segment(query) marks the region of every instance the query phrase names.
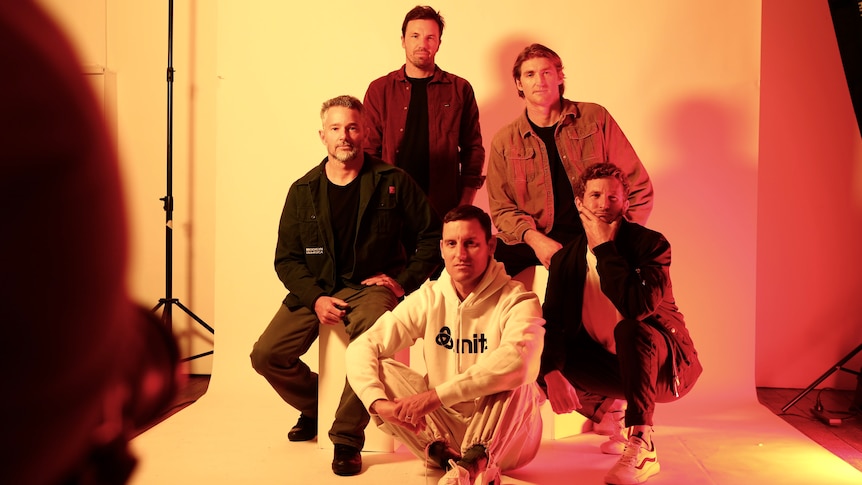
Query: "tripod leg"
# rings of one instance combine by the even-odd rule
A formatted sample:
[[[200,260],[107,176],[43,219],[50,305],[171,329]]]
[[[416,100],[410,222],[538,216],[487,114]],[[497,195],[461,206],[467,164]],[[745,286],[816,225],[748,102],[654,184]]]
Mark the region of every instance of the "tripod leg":
[[[843,365],[853,358],[856,354],[862,351],[862,343],[859,346],[848,354],[801,392],[783,407],[781,408],[781,412],[785,412],[794,405],[823,381],[836,371],[838,370],[842,370]]]
[[[206,352],[205,352],[192,356],[187,357],[180,360],[181,362],[185,362],[189,361],[209,355],[215,354],[213,353],[215,352],[211,350]]]
[[[203,321],[201,318],[194,314],[191,310],[184,306],[178,299],[175,303],[178,306],[186,313],[212,334],[214,334],[214,329]]]

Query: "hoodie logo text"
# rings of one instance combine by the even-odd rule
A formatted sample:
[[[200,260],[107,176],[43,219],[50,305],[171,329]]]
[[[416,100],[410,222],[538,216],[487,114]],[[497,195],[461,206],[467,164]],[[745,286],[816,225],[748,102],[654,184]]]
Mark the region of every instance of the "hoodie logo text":
[[[435,343],[447,349],[452,350],[456,353],[484,353],[488,348],[487,340],[484,334],[473,334],[472,339],[453,339],[449,327],[443,326],[435,339]]]

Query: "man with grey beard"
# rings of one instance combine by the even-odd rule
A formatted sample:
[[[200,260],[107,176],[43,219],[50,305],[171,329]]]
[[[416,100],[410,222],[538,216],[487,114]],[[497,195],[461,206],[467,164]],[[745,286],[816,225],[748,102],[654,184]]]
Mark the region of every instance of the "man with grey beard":
[[[424,193],[406,172],[363,152],[364,128],[362,103],[353,96],[340,96],[324,102],[321,111],[322,129],[318,132],[328,154],[322,162],[290,186],[281,217],[275,254],[275,269],[288,292],[273,319],[253,347],[251,359],[253,368],[266,379],[286,402],[300,412],[299,420],[288,434],[289,441],[307,441],[317,437],[318,377],[301,359],[318,335],[320,325],[343,325],[351,342],[368,328],[386,311],[392,309],[403,296],[419,287],[436,268],[440,260],[441,221],[429,204]],[[329,435],[335,447],[332,471],[343,476],[358,475],[362,466],[360,453],[365,441],[364,430],[370,419],[366,409],[346,383]]]

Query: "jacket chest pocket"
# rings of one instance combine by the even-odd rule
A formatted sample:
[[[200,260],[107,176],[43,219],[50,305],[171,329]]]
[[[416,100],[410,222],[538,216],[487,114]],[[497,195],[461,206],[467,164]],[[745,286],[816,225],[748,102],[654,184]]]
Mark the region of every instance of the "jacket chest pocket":
[[[436,131],[438,134],[453,137],[457,140],[460,133],[460,112],[461,114],[460,104],[452,100],[438,100],[435,110],[429,110],[436,114],[429,121],[432,125],[436,124],[436,128],[432,132]]]
[[[373,208],[372,227],[373,233],[380,235],[390,235],[397,234],[401,231],[402,222],[395,193],[386,193],[381,195],[377,203]]]
[[[299,223],[297,228],[303,245],[307,248],[315,248],[313,254],[319,247],[322,251],[324,238],[320,231],[320,226],[317,213],[310,207],[304,208],[300,206],[297,216]]]
[[[580,165],[581,170],[592,164],[606,161],[606,157],[605,150],[601,133],[597,125],[594,123],[587,126],[576,129],[565,130],[562,139],[565,140],[567,156],[570,158],[571,163]]]
[[[509,153],[507,157],[509,164],[510,175],[515,184],[532,182],[536,177],[538,170],[536,156],[536,151],[532,148],[528,147],[518,148],[513,148]]]

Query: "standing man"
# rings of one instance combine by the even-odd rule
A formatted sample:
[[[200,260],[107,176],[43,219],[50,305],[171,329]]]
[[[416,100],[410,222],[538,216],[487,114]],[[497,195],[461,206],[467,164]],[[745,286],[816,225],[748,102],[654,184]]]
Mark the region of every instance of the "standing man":
[[[435,56],[440,46],[444,25],[443,17],[430,6],[417,6],[408,12],[403,22],[401,40],[406,56],[406,62],[401,68],[373,81],[368,87],[364,101],[368,126],[365,151],[407,171],[429,197],[431,205],[441,217],[451,209],[462,204],[471,204],[477,191],[484,182],[483,169],[485,152],[483,147],[479,121],[479,113],[472,86],[464,79],[442,70],[435,64]]]
[[[694,345],[674,299],[670,275],[671,253],[670,245],[663,235],[624,219],[630,200],[627,175],[612,163],[600,163],[588,166],[575,187],[576,204],[584,231],[564,246],[552,259],[547,293],[543,308],[547,324],[540,382],[544,382],[554,413],[565,414],[576,410],[597,423],[617,399],[624,398],[628,404],[624,417],[627,436],[622,435],[623,422],[615,439],[623,444],[620,448],[613,447],[613,440],[602,445],[602,452],[623,454],[605,477],[606,483],[620,485],[641,483],[660,471],[652,437],[655,403],[675,401],[689,392],[703,370]]]
[[[540,44],[532,44],[521,52],[514,63],[513,76],[518,95],[525,100],[525,111],[495,135],[489,158],[488,179],[489,208],[503,244],[498,245],[495,257],[504,264],[510,275],[515,276],[524,269],[540,264],[549,268],[551,258],[565,243],[584,232],[574,203],[573,186],[588,165],[598,162],[613,162],[626,174],[631,190],[626,218],[642,224],[646,222],[652,207],[653,190],[648,174],[625,135],[606,109],[597,104],[571,101],[562,97],[565,87],[562,61],[554,51]]]
[[[436,268],[440,255],[437,245],[440,235],[440,221],[427,202],[427,198],[405,172],[361,151],[364,134],[361,102],[352,96],[339,96],[323,103],[321,111],[322,128],[319,134],[329,156],[290,187],[280,221],[275,258],[275,270],[289,292],[269,325],[254,345],[251,355],[252,367],[270,383],[282,398],[301,413],[297,423],[287,435],[290,441],[307,441],[317,436],[318,377],[301,359],[318,335],[320,325],[343,325],[351,341],[363,333],[386,311],[394,308],[399,299],[422,284]],[[329,436],[335,447],[332,469],[336,475],[350,476],[361,472],[361,455],[369,414],[346,382]],[[405,238],[409,239],[415,251],[405,251]]]
[[[537,296],[509,277],[493,256],[496,239],[492,234],[490,216],[476,206],[459,206],[445,215],[440,247],[446,268],[437,281],[429,281],[390,312],[385,313],[371,329],[350,344],[347,351],[348,379],[381,428],[395,437],[429,465],[448,470],[438,483],[442,485],[499,484],[499,471],[522,467],[534,458],[540,445],[542,430],[540,406],[544,399],[536,382],[543,345],[543,321]],[[421,338],[427,375],[423,376],[391,358],[399,351],[415,344]]]

